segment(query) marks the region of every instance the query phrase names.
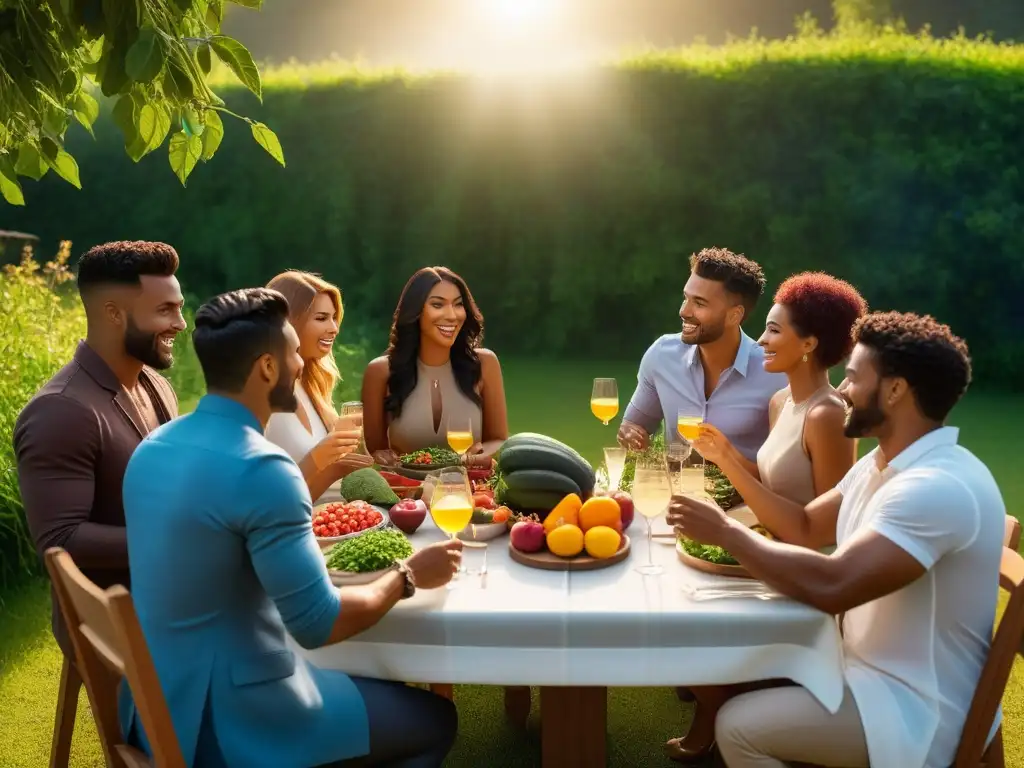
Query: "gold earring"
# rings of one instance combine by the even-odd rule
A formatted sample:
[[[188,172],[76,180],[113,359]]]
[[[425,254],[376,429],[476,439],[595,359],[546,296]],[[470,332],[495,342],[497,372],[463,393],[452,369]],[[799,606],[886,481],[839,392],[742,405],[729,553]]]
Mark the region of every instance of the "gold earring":
[[[808,356],[805,352],[802,357],[802,361],[806,363],[807,361],[808,363]]]

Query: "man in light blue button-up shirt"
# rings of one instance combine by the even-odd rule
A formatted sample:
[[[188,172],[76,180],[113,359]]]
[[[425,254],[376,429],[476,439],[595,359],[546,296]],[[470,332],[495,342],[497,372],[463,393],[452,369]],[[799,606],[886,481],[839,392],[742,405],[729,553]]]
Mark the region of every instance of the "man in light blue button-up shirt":
[[[691,274],[684,288],[684,300],[679,312],[683,332],[661,336],[646,352],[639,367],[638,385],[627,408],[619,434],[620,444],[638,450],[648,446],[650,437],[666,419],[666,438],[678,442],[677,417],[682,414],[699,417],[719,428],[742,454],[752,461],[769,432],[769,405],[773,395],[788,385],[785,375],[764,371],[764,351],[741,328],[742,321],[750,315],[765,287],[763,272],[755,262],[724,249],[709,248],[691,256]]]

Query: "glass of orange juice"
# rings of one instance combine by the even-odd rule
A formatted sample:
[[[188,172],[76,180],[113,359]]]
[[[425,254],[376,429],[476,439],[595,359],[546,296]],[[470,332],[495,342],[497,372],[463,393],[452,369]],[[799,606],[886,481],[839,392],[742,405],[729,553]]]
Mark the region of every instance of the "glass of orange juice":
[[[434,524],[453,539],[468,526],[472,518],[473,504],[471,486],[466,468],[461,467],[449,467],[439,472],[431,497],[430,513]],[[455,587],[454,580],[448,584],[448,590]]]
[[[471,419],[468,416],[464,417],[449,417],[447,424],[447,441],[452,450],[460,455],[464,455],[475,442],[473,436]]]
[[[608,425],[617,414],[619,410],[619,400],[616,380],[612,378],[595,378],[593,385],[591,400],[591,411],[604,425]]]
[[[703,415],[688,409],[679,409],[677,417],[677,430],[680,436],[690,443],[696,440],[700,434],[700,427],[703,422]]]

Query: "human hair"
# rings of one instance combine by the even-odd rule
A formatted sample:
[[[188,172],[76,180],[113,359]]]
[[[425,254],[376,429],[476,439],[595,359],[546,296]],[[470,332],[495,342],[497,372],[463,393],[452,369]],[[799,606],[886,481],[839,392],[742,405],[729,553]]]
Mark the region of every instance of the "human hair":
[[[394,314],[386,356],[389,362],[388,394],[385,400],[385,412],[396,417],[401,413],[402,404],[415,388],[418,378],[418,359],[421,337],[419,321],[424,306],[434,286],[443,281],[451,282],[458,288],[466,313],[466,319],[455,340],[451,350],[450,361],[454,377],[459,388],[474,403],[480,404],[481,400],[476,390],[481,378],[481,364],[476,351],[483,339],[483,318],[463,278],[445,266],[422,268],[411,276],[402,291]]]
[[[247,288],[217,295],[201,306],[196,313],[192,335],[193,344],[204,374],[207,389],[236,393],[241,392],[249,378],[253,363],[261,356],[268,353],[278,354],[284,347],[284,326],[288,316],[288,302],[280,292],[266,288]]]
[[[913,392],[920,410],[927,419],[942,422],[966,391],[971,381],[971,361],[967,344],[951,332],[950,328],[928,315],[922,316],[913,313],[875,312],[864,316],[857,321],[853,330],[854,341],[872,350],[881,377],[899,377],[905,379]]]
[[[309,317],[314,300],[320,294],[327,294],[333,303],[339,327],[342,321],[344,310],[340,290],[334,285],[322,279],[319,275],[299,270],[289,270],[276,276],[268,283],[267,287],[278,291],[286,298],[289,308],[289,320],[299,333]],[[337,413],[333,405],[333,391],[341,376],[332,353],[322,357],[305,361],[300,380],[324,424],[333,424],[337,418]]]
[[[818,363],[826,369],[837,364],[849,355],[853,346],[852,328],[855,322],[867,312],[867,304],[861,295],[850,283],[821,272],[804,272],[789,277],[779,286],[774,298],[775,303],[786,307],[790,320],[799,336],[803,338],[814,336],[818,342],[814,355]]]
[[[691,272],[699,277],[723,283],[726,291],[740,297],[747,316],[751,313],[764,290],[766,282],[762,269],[757,263],[740,254],[736,254],[724,248],[713,247],[703,249],[699,252],[691,255],[690,262]]]
[[[138,241],[115,241],[95,246],[82,255],[78,263],[77,285],[83,300],[95,287],[107,285],[139,286],[141,276],[148,275],[169,277],[175,274],[179,265],[178,254],[172,246],[162,242]]]

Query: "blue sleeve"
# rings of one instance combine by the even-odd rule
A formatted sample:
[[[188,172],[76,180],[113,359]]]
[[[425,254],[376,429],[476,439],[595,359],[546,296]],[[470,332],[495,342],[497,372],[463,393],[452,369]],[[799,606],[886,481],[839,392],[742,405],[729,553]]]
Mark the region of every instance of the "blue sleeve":
[[[305,648],[314,648],[325,644],[341,609],[340,591],[330,582],[323,556],[313,533],[311,523],[312,504],[307,486],[298,467],[284,455],[269,454],[252,460],[242,479],[247,497],[255,501],[243,522],[243,532],[256,574],[268,596],[273,600],[290,634]]]
[[[656,366],[660,343],[660,339],[651,345],[644,355],[640,364],[638,374],[638,384],[624,414],[624,420],[638,425],[652,435],[656,432],[663,418],[662,408],[656,387],[654,370]]]

